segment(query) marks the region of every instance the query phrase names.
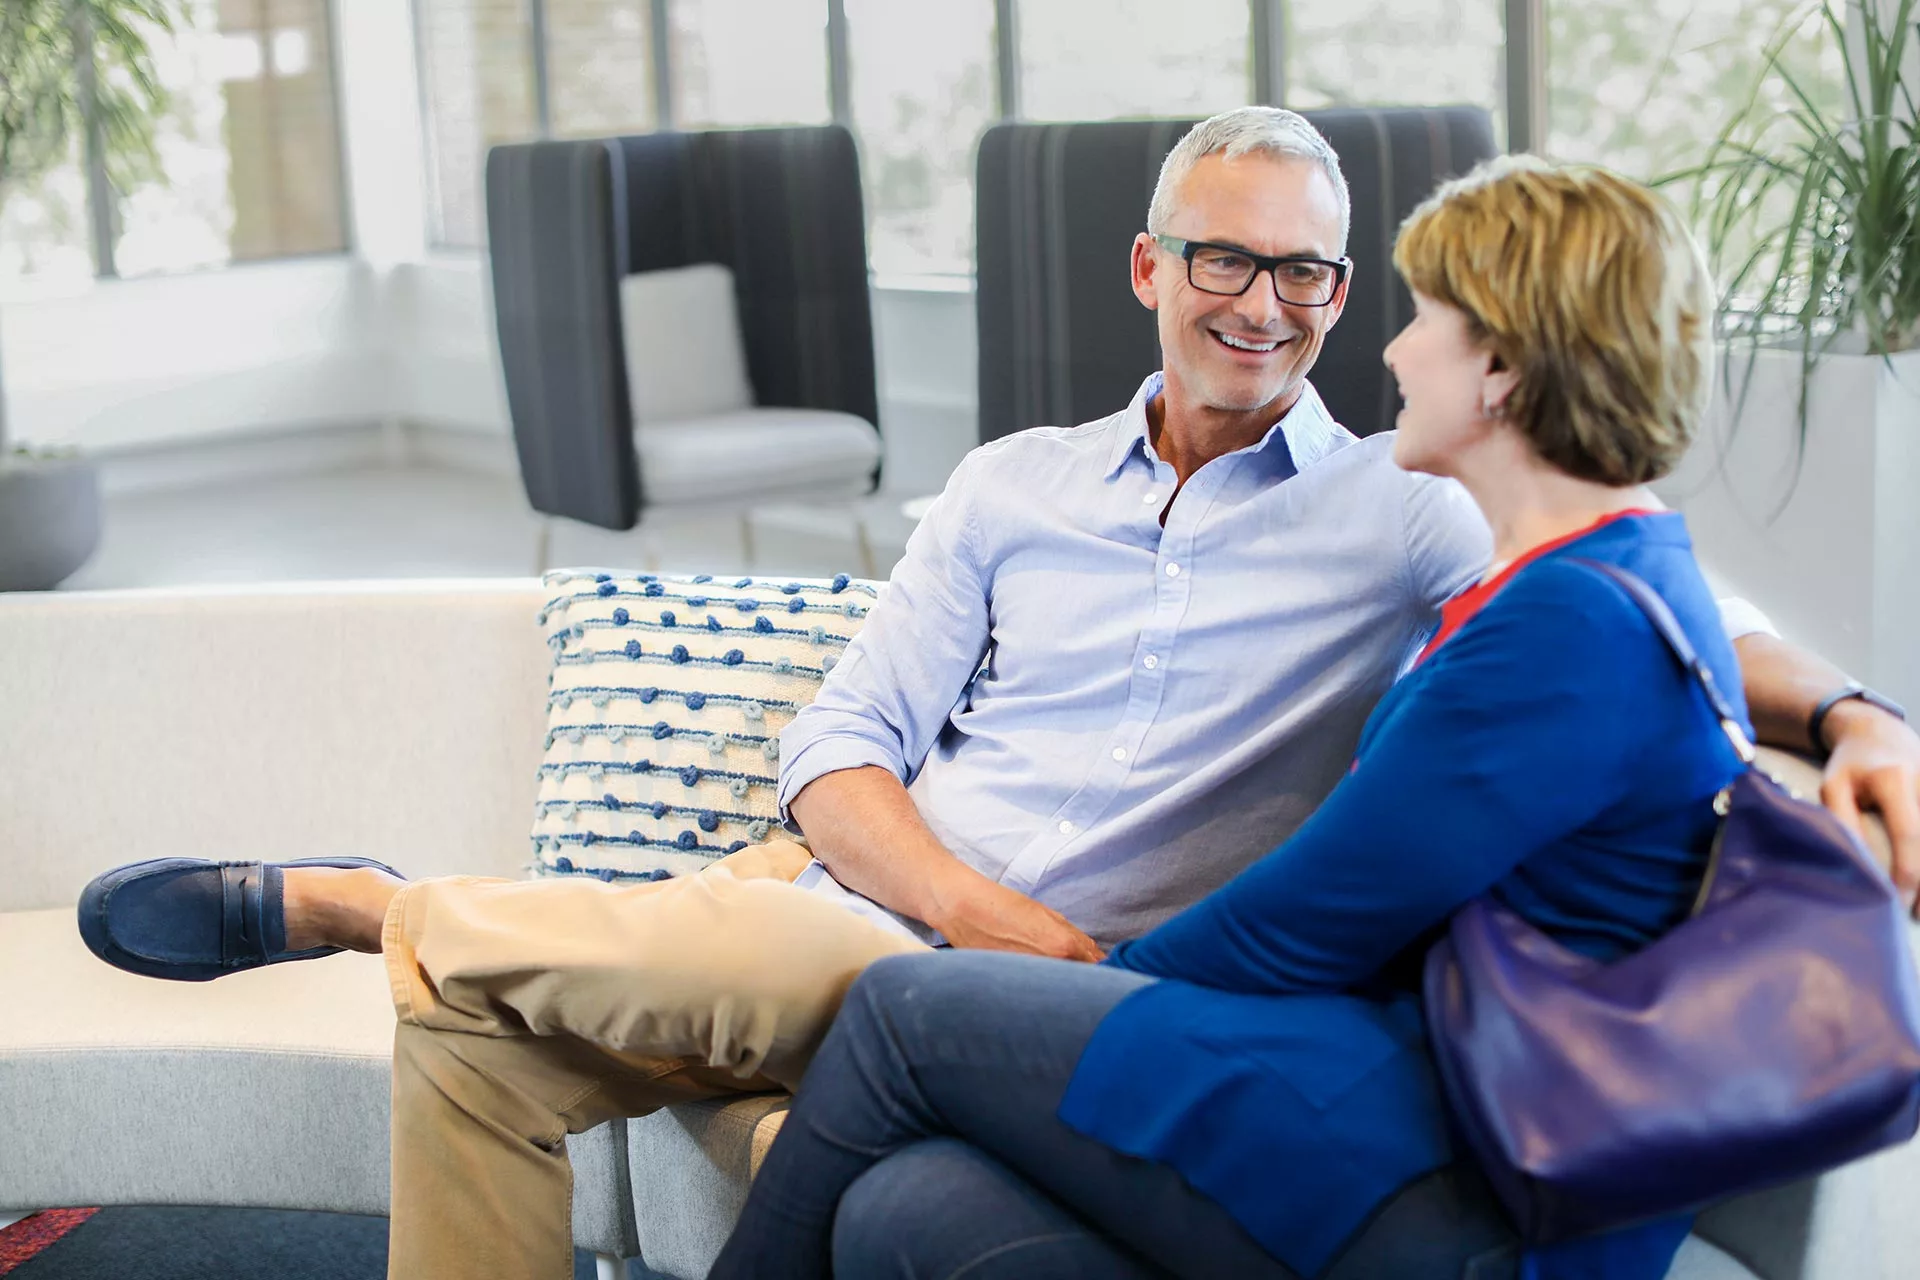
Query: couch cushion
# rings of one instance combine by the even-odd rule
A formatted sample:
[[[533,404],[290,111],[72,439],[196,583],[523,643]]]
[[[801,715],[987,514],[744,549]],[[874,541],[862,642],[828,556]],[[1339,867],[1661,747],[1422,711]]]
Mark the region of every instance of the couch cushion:
[[[717,262],[628,275],[619,282],[623,339],[633,416],[636,425],[700,417],[752,407],[754,398],[741,343],[733,272]]]
[[[547,576],[555,595],[540,615],[555,661],[548,693],[549,719],[532,835],[536,874],[585,874],[652,879],[699,870],[716,857],[767,838],[780,827],[776,798],[779,731],[812,697],[877,598],[878,585],[841,575],[831,580],[727,580],[569,570]]]
[[[1755,1280],[1755,1274],[1720,1249],[1693,1234],[1684,1241],[1665,1280]]]
[[[667,506],[724,502],[740,499],[767,500],[789,495],[818,500],[868,493],[882,451],[879,435],[869,423],[855,416],[833,411],[792,408],[760,408],[742,410],[694,420],[665,421],[641,425],[636,436],[645,504]]]
[[[300,1207],[363,1213],[385,1213],[388,1186],[387,1129],[392,1008],[380,959],[352,954],[240,973],[201,985],[143,979],[103,964],[84,949],[71,908],[0,915],[0,975],[5,975],[7,1017],[0,1019],[0,1133],[7,1134],[6,1158],[0,1161],[0,1205],[16,1207],[110,1203],[192,1203]]]
[[[706,1275],[745,1203],[748,1189],[790,1108],[791,1098],[784,1094],[754,1094],[676,1106],[629,1123],[629,1155],[641,1257],[650,1268],[665,1275],[694,1277]],[[1667,1280],[1756,1280],[1756,1274],[1708,1241],[1694,1235],[1683,1244]]]
[[[193,1204],[296,1208],[383,1215],[388,1208],[390,1072],[393,1013],[383,966],[378,957],[349,954],[237,973],[210,983],[168,983],[133,976],[97,961],[80,942],[71,908],[0,914],[0,973],[7,1016],[0,1019],[0,1209],[105,1204]],[[568,1140],[575,1171],[575,1243],[602,1253],[631,1254],[634,1240],[624,1124],[615,1123]]]
[[[750,1184],[789,1110],[790,1095],[776,1093],[743,1095],[675,1106],[629,1122],[629,1159],[641,1259],[653,1270],[670,1277],[697,1277],[706,1275],[743,1207]]]
[[[91,876],[120,862],[167,856],[240,856],[266,839],[278,858],[373,855],[414,876],[460,873],[512,876],[524,873],[527,805],[534,791],[548,657],[531,622],[547,595],[537,579],[312,583],[101,592],[0,593],[0,849],[4,850],[0,911],[72,905]]]

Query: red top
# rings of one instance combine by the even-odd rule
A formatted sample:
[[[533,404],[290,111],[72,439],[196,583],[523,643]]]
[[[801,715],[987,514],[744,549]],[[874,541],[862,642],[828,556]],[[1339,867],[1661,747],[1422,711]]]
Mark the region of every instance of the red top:
[[[1540,557],[1580,539],[1617,520],[1628,517],[1660,514],[1651,509],[1628,509],[1603,516],[1588,526],[1536,546],[1514,560],[1492,578],[1465,589],[1441,606],[1441,627],[1415,659],[1416,668],[1477,613],[1522,569]]]

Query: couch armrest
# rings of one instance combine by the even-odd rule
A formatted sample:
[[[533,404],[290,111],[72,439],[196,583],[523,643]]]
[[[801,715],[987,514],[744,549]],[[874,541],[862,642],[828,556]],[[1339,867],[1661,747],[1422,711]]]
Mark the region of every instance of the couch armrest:
[[[116,863],[158,856],[297,857],[350,854],[380,857],[410,874],[521,874],[544,726],[547,655],[533,617],[547,594],[534,579],[472,582],[307,584],[234,590],[138,591],[0,596],[0,884],[0,911],[66,906],[94,874]]]

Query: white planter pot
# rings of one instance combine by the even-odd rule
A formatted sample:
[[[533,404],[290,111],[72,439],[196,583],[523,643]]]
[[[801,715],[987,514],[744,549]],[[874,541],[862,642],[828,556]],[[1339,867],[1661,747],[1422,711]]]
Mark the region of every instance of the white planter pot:
[[[1816,370],[1809,393],[1804,455],[1799,444],[1797,352],[1760,352],[1736,421],[1733,411],[1747,355],[1722,353],[1733,386],[1723,377],[1706,428],[1675,475],[1657,487],[1663,499],[1685,512],[1699,556],[1718,585],[1766,610],[1783,636],[1822,655],[1920,713],[1920,350],[1892,357],[1829,355]]]

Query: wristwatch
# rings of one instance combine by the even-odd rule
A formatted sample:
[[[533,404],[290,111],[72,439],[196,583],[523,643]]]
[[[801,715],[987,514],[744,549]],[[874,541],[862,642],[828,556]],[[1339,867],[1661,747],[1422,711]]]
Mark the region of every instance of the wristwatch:
[[[1824,721],[1835,706],[1844,701],[1858,699],[1878,708],[1903,721],[1908,718],[1905,709],[1897,703],[1855,682],[1850,681],[1820,702],[1811,713],[1808,723],[1809,739],[1816,749],[1823,751],[1831,750],[1822,737]]]

